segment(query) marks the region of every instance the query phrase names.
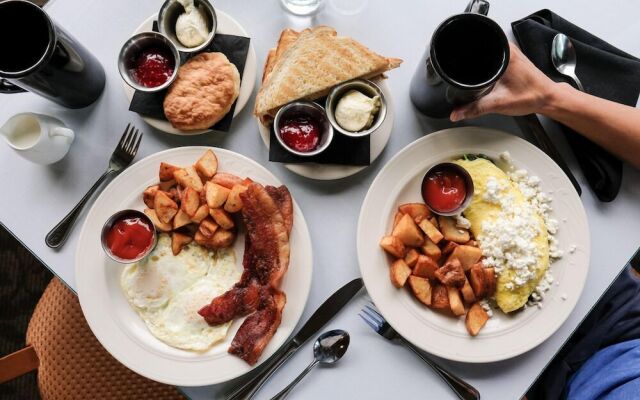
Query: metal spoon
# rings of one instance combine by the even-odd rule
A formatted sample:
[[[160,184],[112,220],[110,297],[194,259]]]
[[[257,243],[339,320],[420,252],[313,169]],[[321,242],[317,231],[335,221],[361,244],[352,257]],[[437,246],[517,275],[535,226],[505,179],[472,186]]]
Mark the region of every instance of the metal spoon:
[[[337,362],[346,352],[349,345],[350,339],[348,332],[341,330],[331,330],[320,335],[314,344],[313,350],[314,354],[314,361],[303,371],[291,383],[270,400],[281,400],[285,399],[295,386],[319,363],[327,365]]]
[[[580,91],[585,91],[583,86],[576,74],[576,52],[572,42],[565,34],[559,33],[554,38],[552,43],[551,56],[552,62],[556,70],[561,74],[571,79]]]

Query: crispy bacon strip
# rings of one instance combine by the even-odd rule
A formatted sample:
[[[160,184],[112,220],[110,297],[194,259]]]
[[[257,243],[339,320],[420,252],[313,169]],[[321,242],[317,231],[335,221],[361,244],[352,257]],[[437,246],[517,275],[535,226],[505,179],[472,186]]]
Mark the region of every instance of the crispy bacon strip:
[[[213,299],[211,303],[201,308],[198,312],[210,325],[218,325],[249,314],[256,310],[260,302],[261,298],[260,294],[261,290],[260,286],[254,283],[250,283],[247,287],[242,287],[237,285],[225,293]]]
[[[255,364],[280,325],[283,309],[286,302],[286,295],[277,289],[269,288],[262,299],[258,311],[248,316],[238,330],[233,340],[228,352],[241,358],[251,365]]]
[[[283,217],[287,233],[290,237],[291,230],[293,225],[293,202],[289,191],[286,186],[283,185],[277,188],[272,186],[266,186],[265,188],[269,194],[275,201]]]

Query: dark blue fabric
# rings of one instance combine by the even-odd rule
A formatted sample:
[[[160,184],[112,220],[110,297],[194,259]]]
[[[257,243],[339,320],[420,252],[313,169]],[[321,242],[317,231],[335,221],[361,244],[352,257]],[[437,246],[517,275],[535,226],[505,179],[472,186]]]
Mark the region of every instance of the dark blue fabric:
[[[607,347],[601,350],[589,359],[576,373],[570,380],[566,388],[567,400],[589,400],[601,399],[616,400],[637,399],[640,395],[640,338]]]
[[[610,286],[587,316],[528,391],[527,396],[528,400],[535,400],[539,399],[550,400],[566,398],[567,394],[566,387],[572,376],[593,356],[602,349],[621,343],[640,339],[640,274],[628,264]],[[608,365],[601,365],[601,378],[609,374]],[[636,359],[635,365],[628,366],[640,372],[640,360]],[[640,259],[640,252],[633,259]],[[631,261],[637,267],[640,263]],[[635,398],[640,399],[640,391]]]

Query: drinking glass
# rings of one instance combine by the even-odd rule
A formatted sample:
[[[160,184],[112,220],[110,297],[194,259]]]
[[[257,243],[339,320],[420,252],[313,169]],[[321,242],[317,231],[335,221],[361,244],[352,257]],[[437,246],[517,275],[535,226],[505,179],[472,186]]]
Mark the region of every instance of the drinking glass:
[[[282,6],[289,12],[293,14],[301,16],[305,16],[313,14],[317,12],[322,4],[322,0],[281,0]]]

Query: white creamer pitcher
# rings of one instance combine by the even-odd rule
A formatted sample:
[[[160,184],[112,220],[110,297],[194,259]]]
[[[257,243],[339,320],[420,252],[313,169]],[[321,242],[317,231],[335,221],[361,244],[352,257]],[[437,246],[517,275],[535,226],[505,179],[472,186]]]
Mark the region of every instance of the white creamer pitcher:
[[[50,116],[33,113],[22,113],[12,116],[0,129],[0,133],[10,147],[14,149],[20,156],[35,163],[46,165],[56,162],[63,158],[69,150],[70,146],[74,139],[74,132],[66,127],[63,122]]]

